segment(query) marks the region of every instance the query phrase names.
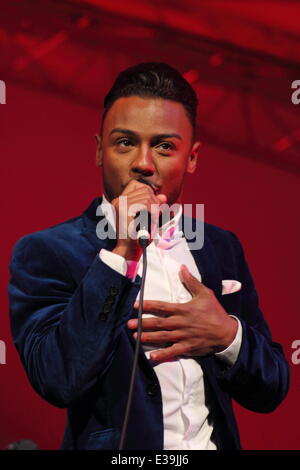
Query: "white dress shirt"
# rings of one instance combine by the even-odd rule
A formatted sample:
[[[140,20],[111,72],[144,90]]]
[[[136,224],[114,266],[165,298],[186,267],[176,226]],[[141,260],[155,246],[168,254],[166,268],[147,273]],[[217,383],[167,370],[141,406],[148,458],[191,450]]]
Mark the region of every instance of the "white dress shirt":
[[[158,363],[150,359],[150,352],[165,347],[163,343],[157,344],[144,343],[143,348],[146,356],[151,363],[158,378],[161,387],[163,407],[164,445],[164,450],[205,449],[213,450],[217,448],[211,438],[213,426],[208,406],[206,404],[204,387],[203,372],[199,363],[191,357],[179,356],[170,361]],[[157,230],[155,238],[147,248],[147,269],[144,296],[144,300],[158,300],[181,303],[188,302],[192,297],[190,293],[183,285],[178,274],[181,264],[185,264],[193,275],[201,282],[201,276],[184,236],[179,230],[178,224],[182,211],[181,204],[174,217]],[[101,260],[120,273],[134,279],[136,274],[142,275],[142,256],[139,262],[128,262],[121,256],[102,248],[99,255]],[[234,317],[238,322],[238,328],[236,336],[231,345],[223,351],[215,354],[230,366],[234,364],[238,356],[241,344],[242,334],[242,327],[238,319]],[[114,213],[111,205],[103,194],[101,208],[107,219],[115,231],[116,230]],[[143,314],[143,318],[154,317],[150,314]]]

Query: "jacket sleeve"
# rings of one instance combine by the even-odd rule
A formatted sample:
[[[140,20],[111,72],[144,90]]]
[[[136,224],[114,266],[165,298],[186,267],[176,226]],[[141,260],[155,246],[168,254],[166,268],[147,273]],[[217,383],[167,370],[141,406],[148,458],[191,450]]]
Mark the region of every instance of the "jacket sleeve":
[[[15,246],[10,265],[11,278],[9,284],[10,314],[12,336],[31,384],[38,393],[49,402],[59,407],[66,407],[81,397],[105,372],[111,363],[116,345],[121,331],[131,314],[134,302],[140,287],[140,277],[133,283],[101,261],[98,252],[80,283],[76,286],[70,271],[50,239],[38,232],[20,239]]]
[[[280,343],[273,342],[269,328],[260,309],[258,297],[250,271],[241,245],[235,234],[228,232],[237,260],[239,279],[242,283],[241,296],[241,312],[239,316],[243,331],[241,348],[237,359],[232,367],[227,367],[219,361],[219,368],[220,372],[218,378],[221,387],[242,406],[253,411],[264,413],[273,411],[283,400],[289,390],[289,366]]]

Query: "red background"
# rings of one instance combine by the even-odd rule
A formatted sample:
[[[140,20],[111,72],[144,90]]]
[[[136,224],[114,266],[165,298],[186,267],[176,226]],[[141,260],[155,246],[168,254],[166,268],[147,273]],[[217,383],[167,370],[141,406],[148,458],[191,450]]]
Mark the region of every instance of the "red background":
[[[98,131],[101,113],[101,99],[115,75],[124,65],[121,60],[114,63],[114,72],[102,80],[98,75],[99,95],[93,106],[80,100],[70,99],[69,93],[55,93],[50,88],[34,87],[13,78],[13,74],[3,70],[0,78],[5,79],[7,87],[7,104],[0,107],[1,193],[2,238],[1,243],[1,310],[0,339],[6,342],[6,364],[0,365],[1,400],[0,405],[0,449],[16,439],[31,438],[43,449],[59,449],[65,421],[65,412],[46,403],[31,389],[10,337],[7,296],[8,266],[13,244],[23,235],[49,226],[80,214],[94,197],[102,193],[101,172],[95,165],[95,147],[94,134]],[[299,172],[284,165],[284,157],[280,165],[272,165],[262,159],[250,158],[241,152],[232,152],[228,146],[215,145],[204,138],[196,174],[188,177],[183,202],[205,203],[205,220],[235,232],[242,242],[259,295],[261,307],[270,326],[274,340],[282,343],[291,365],[291,387],[288,397],[276,411],[268,415],[261,415],[236,407],[242,442],[245,449],[300,449],[298,436],[300,367],[291,363],[291,343],[300,337],[300,326],[298,301],[299,283]],[[224,124],[223,130],[218,123],[217,133],[226,130],[235,134],[239,121],[238,113],[231,115],[225,112],[217,121]],[[216,94],[213,88],[205,94],[205,102],[213,101]],[[153,54],[130,62],[155,59]],[[266,140],[271,133],[271,125],[264,128]],[[176,67],[176,57],[172,57],[169,62]],[[217,113],[210,118],[214,123]]]

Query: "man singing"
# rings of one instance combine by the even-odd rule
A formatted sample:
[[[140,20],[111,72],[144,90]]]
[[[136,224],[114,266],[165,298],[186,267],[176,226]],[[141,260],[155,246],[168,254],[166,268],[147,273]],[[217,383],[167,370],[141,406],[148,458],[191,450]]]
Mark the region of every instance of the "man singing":
[[[189,244],[188,221],[192,221],[197,236],[198,221],[183,214],[182,189],[186,177],[195,172],[200,144],[196,136],[197,97],[192,87],[175,69],[164,63],[144,63],[129,68],[119,75],[105,99],[100,133],[97,137],[96,162],[102,169],[104,191],[102,197],[96,197],[82,215],[44,230],[22,237],[15,246],[10,266],[11,274],[9,289],[11,322],[13,338],[30,381],[38,394],[55,406],[68,408],[68,419],[62,449],[118,449],[127,400],[136,341],[137,317],[142,269],[141,246],[128,228],[134,225],[138,211],[127,210],[140,205],[155,217],[147,249],[148,263],[143,307],[142,344],[124,449],[240,449],[239,435],[232,408],[232,398],[249,410],[264,413],[273,411],[286,396],[289,385],[289,368],[280,345],[274,342],[259,306],[257,293],[239,240],[234,233],[204,222],[204,242],[196,250]],[[166,205],[174,208],[168,221],[164,219]]]

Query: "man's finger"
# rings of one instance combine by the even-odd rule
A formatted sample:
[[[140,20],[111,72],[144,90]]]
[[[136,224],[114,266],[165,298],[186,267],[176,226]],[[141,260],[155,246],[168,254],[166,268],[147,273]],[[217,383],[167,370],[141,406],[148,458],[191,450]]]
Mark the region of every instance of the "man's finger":
[[[181,340],[186,338],[187,334],[185,333],[181,330],[171,330],[173,331],[165,330],[161,330],[163,331],[147,332],[143,332],[141,336],[141,341],[143,342],[156,343],[170,343],[177,342]],[[133,335],[136,340],[138,332],[137,333],[136,331]]]
[[[148,329],[155,330],[172,330],[184,327],[185,325],[183,317],[170,316],[166,318],[159,317],[147,318],[142,318],[142,329],[144,330]],[[131,319],[126,323],[130,329],[138,329],[138,319]]]
[[[180,266],[179,276],[182,282],[192,295],[192,296],[196,296],[196,295],[201,293],[205,290],[205,286],[197,279],[191,274],[187,267],[184,264]]]
[[[160,350],[157,350],[150,354],[150,359],[159,362],[163,362],[171,360],[177,356],[184,355],[187,351],[187,345],[184,343],[176,343],[171,346]]]
[[[159,301],[145,300],[143,303],[143,313],[152,313],[158,315],[162,315],[166,316],[173,315],[176,313],[180,313],[182,309],[184,304],[172,303]],[[134,303],[134,309],[138,309],[139,304],[139,300]]]

